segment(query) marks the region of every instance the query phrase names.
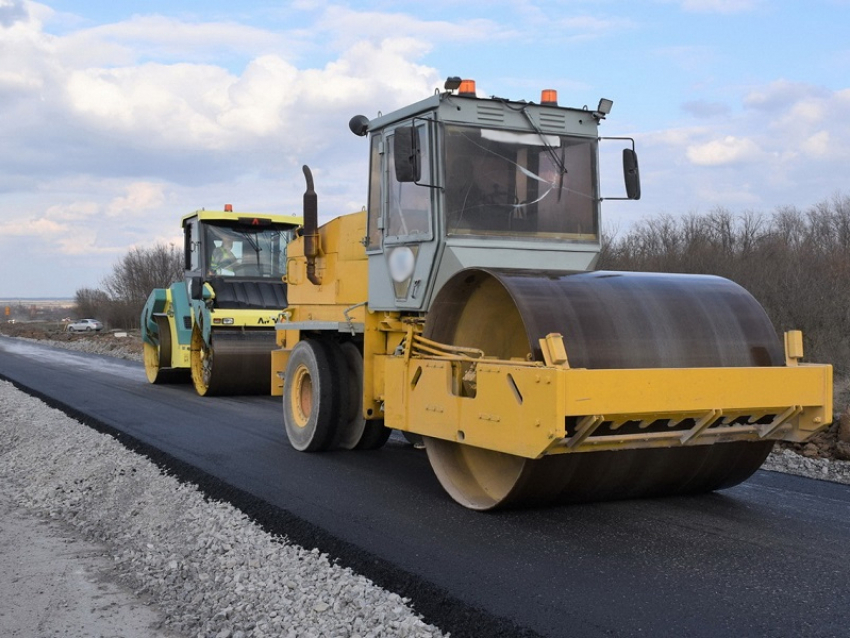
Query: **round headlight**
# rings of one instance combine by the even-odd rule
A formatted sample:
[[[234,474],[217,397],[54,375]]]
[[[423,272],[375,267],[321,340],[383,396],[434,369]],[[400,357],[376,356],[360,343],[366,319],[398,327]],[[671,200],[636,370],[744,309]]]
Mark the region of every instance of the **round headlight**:
[[[401,246],[392,249],[388,256],[388,266],[391,277],[396,283],[401,283],[407,280],[414,272],[415,258],[413,251],[408,246]]]

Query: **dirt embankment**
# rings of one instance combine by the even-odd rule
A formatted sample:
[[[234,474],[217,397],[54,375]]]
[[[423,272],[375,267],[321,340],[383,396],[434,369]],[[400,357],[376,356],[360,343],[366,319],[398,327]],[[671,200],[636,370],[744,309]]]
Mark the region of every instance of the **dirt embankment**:
[[[127,331],[107,330],[91,333],[85,333],[67,332],[65,323],[59,322],[23,322],[11,324],[0,324],[0,334],[12,337],[52,342],[52,345],[69,349],[83,351],[129,359],[142,360],[143,350],[141,338],[138,331]]]
[[[99,333],[70,333],[66,331],[65,324],[58,322],[34,322],[30,323],[0,324],[0,333],[7,336],[52,341],[56,346],[114,356],[142,361],[143,348],[141,338],[138,331],[103,331]],[[808,442],[803,444],[779,443],[780,447],[792,450],[806,457],[813,458],[827,458],[850,461],[850,379],[836,380],[834,389],[835,397],[835,420],[828,428]]]

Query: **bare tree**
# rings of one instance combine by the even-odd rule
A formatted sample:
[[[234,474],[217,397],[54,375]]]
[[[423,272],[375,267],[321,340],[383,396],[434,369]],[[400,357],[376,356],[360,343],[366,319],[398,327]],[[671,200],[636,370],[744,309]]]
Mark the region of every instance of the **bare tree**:
[[[86,288],[81,288],[75,292],[75,311],[80,318],[87,317],[93,318],[98,317],[104,317],[110,302],[109,296],[104,292],[98,289]]]
[[[134,248],[117,263],[113,267],[113,272],[101,282],[104,289],[113,301],[119,301],[139,305],[139,311],[153,288],[166,288],[183,277],[182,253],[175,245],[158,244],[151,248]]]
[[[181,251],[174,245],[158,244],[151,248],[134,248],[113,266],[112,273],[102,281],[102,288],[95,290],[84,288],[77,291],[76,296],[77,310],[81,315],[102,318],[110,327],[121,328],[131,328],[138,327],[140,313],[151,291],[157,288],[166,288],[183,278],[183,264]]]

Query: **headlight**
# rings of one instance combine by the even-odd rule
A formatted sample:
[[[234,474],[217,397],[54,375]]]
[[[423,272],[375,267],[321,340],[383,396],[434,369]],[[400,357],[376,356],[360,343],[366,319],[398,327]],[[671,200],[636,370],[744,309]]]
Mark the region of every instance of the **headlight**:
[[[401,283],[409,279],[414,272],[415,262],[415,257],[413,251],[408,246],[402,246],[392,249],[388,256],[388,266],[391,277],[396,283]]]

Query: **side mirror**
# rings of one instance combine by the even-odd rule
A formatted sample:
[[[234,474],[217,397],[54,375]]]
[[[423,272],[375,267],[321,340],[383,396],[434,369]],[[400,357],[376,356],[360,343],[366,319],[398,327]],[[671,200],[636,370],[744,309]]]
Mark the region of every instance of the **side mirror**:
[[[623,150],[623,168],[627,198],[631,200],[639,200],[641,195],[639,170],[636,152],[632,149],[627,148]]]
[[[396,180],[400,182],[418,182],[421,178],[421,170],[418,143],[418,135],[415,126],[399,127],[394,131],[393,142],[394,159]]]

